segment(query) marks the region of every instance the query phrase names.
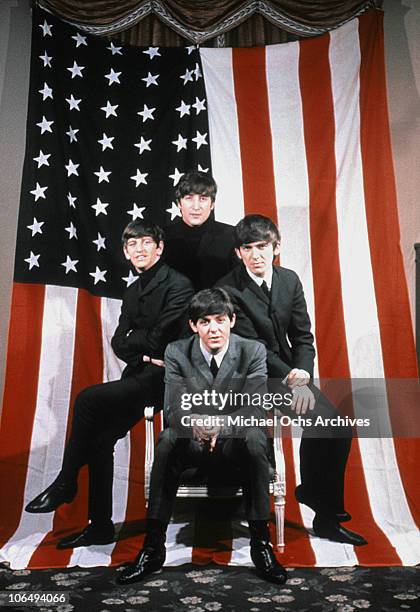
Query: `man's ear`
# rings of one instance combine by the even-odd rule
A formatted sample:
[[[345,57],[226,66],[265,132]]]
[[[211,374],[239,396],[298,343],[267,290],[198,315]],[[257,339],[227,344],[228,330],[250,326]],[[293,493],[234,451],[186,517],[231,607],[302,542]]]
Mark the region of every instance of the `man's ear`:
[[[241,261],[242,259],[240,252],[240,249],[236,248],[235,247],[235,252],[237,256]]]
[[[191,320],[189,320],[189,324],[191,328],[194,333],[198,333],[198,330],[196,324]]]
[[[236,322],[236,315],[234,312],[230,321],[230,328],[232,329],[234,326]]]

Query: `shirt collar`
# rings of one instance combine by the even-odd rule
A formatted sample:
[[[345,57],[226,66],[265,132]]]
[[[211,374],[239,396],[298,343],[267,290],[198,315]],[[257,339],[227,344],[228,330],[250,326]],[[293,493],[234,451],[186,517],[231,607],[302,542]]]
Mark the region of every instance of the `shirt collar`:
[[[229,345],[229,343],[227,343],[223,349],[216,354],[213,354],[208,351],[205,347],[200,338],[200,349],[208,365],[210,366],[210,364],[212,357],[214,357],[217,365],[220,368],[221,363],[228,349]]]
[[[265,281],[269,289],[270,290],[271,290],[273,271],[273,267],[271,266],[268,268],[264,277],[260,277],[253,274],[245,265],[245,268],[248,274],[251,278],[258,286],[262,285],[263,281]]]

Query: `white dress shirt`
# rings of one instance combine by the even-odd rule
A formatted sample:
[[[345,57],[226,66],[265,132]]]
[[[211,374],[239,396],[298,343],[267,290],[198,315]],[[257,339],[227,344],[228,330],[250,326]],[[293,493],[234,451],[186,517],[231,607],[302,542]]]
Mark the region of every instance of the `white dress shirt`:
[[[220,368],[221,363],[228,349],[229,343],[226,343],[226,344],[218,353],[214,354],[209,352],[204,345],[200,338],[200,349],[208,365],[210,366],[211,359],[214,357],[218,368]]]
[[[269,290],[271,290],[272,281],[273,273],[273,269],[271,265],[266,271],[264,277],[260,277],[255,275],[251,271],[246,268],[247,273],[256,284],[261,287],[262,283],[265,281]]]

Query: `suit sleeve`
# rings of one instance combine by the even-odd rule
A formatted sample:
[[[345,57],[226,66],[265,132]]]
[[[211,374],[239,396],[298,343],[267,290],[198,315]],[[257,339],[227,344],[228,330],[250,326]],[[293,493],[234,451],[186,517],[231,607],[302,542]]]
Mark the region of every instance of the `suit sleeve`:
[[[295,274],[296,282],[292,307],[292,313],[287,331],[287,334],[291,345],[292,355],[292,366],[306,370],[313,378],[313,372],[315,352],[314,345],[314,338],[310,330],[311,324],[304,295],[303,287],[299,278]]]
[[[176,351],[172,345],[168,345],[164,355],[165,367],[165,383],[164,406],[164,417],[169,426],[179,428],[180,420],[185,411],[183,410],[182,395],[187,392],[187,385],[185,379],[182,374],[180,365],[176,355]]]
[[[133,329],[134,323],[131,319],[123,303],[119,324],[112,340],[112,347],[117,356],[125,361],[130,365],[138,365],[139,356],[143,354],[156,358],[161,358],[168,341],[175,339],[181,319],[193,294],[192,284],[186,279],[182,279],[181,283],[178,279],[168,290],[165,296],[165,302],[155,325],[149,328],[141,328]]]
[[[134,332],[134,328],[135,324],[131,315],[128,300],[125,296],[122,303],[118,325],[111,340],[111,345],[113,350],[117,357],[125,362],[133,368],[138,366],[142,358],[141,352],[133,343],[130,337]]]

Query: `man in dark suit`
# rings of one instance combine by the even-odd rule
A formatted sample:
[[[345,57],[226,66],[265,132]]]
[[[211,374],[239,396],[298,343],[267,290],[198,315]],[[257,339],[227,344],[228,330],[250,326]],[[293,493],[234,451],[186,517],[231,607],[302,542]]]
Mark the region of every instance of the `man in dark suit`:
[[[226,292],[221,289],[205,289],[195,295],[190,304],[190,324],[195,336],[169,344],[165,354],[165,398],[164,407],[169,425],[160,435],[152,469],[146,535],[143,547],[134,562],[122,572],[118,581],[122,585],[134,582],[161,568],[165,560],[165,539],[167,526],[171,517],[181,474],[186,467],[205,465],[207,470],[224,473],[230,464],[236,465],[240,470],[251,537],[251,557],[261,578],[282,585],[286,579],[286,571],[276,560],[270,543],[267,523],[269,516],[269,465],[266,434],[263,428],[264,413],[261,407],[261,396],[266,390],[266,352],[262,344],[230,334],[235,322],[233,306]],[[248,399],[243,403],[243,393],[256,400],[255,404]],[[230,400],[225,402],[215,393],[225,394]],[[231,420],[237,417],[244,420],[232,424]]]
[[[230,271],[238,263],[234,251],[233,226],[214,220],[214,210],[217,187],[215,182],[211,175],[197,171],[192,171],[185,174],[181,179],[176,190],[176,200],[182,219],[168,226],[165,230],[166,237],[165,244],[165,259],[168,264],[189,278],[193,284],[196,291],[213,286],[218,279]]]
[[[315,352],[310,321],[301,283],[295,271],[273,265],[273,261],[280,251],[280,236],[277,228],[270,219],[261,215],[247,215],[235,228],[236,254],[242,262],[240,266],[218,281],[217,285],[225,288],[233,300],[237,317],[236,332],[242,336],[263,342],[266,347],[269,384],[279,389],[291,388],[295,397],[289,415],[308,415],[313,425],[305,427],[300,449],[301,485],[296,488],[297,500],[311,507],[316,512],[312,527],[316,535],[336,541],[357,545],[366,544],[366,539],[339,524],[351,519],[350,515],[344,510],[344,485],[345,469],[351,445],[351,431],[350,427],[314,426],[318,415],[324,419],[338,417],[336,409],[311,382]]]
[[[111,342],[115,354],[127,363],[120,380],[94,385],[83,390],[75,399],[71,435],[65,450],[61,470],[54,482],[26,506],[26,511],[34,513],[51,512],[65,502],[72,502],[77,492],[77,479],[80,468],[87,463],[89,472],[89,525],[81,532],[70,535],[59,542],[57,548],[70,548],[111,542],[115,534],[112,519],[113,452],[116,441],[121,438],[140,420],[147,405],[162,405],[164,385],[163,353],[168,342],[178,337],[180,325],[193,292],[192,286],[188,279],[167,266],[161,258],[164,246],[162,229],[152,223],[137,220],[130,223],[123,232],[123,251],[140,277],[126,291],[123,299],[119,323]]]

